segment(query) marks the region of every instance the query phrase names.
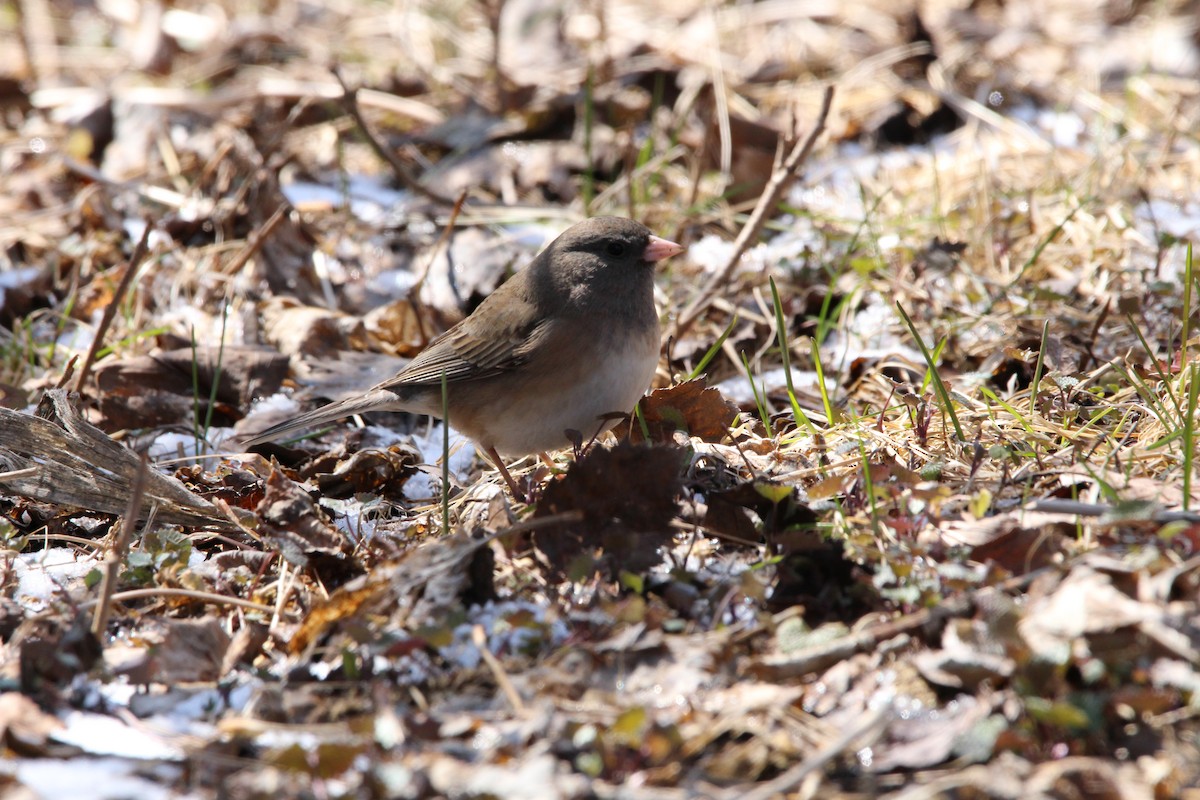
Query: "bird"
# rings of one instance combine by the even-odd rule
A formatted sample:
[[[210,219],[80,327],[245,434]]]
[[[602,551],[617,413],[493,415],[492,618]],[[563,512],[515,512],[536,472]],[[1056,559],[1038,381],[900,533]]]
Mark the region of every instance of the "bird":
[[[443,417],[443,379],[449,424],[472,440],[496,467],[515,498],[525,497],[504,464],[504,458],[546,452],[591,439],[610,429],[624,413],[629,412],[649,387],[658,365],[661,333],[653,296],[654,265],[685,250],[678,244],[655,235],[644,225],[627,217],[591,217],[568,228],[530,262],[501,285],[468,316],[436,338],[397,373],[359,395],[334,402],[250,435],[240,443],[246,449],[309,428],[368,411],[401,411]]]

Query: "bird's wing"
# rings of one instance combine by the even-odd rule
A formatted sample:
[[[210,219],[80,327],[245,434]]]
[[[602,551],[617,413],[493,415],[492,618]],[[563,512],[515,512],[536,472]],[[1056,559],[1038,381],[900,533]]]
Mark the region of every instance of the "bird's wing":
[[[381,389],[393,389],[405,385],[440,385],[444,373],[448,384],[487,378],[514,369],[526,361],[530,352],[541,338],[543,323],[505,329],[502,334],[491,337],[479,336],[470,326],[462,325],[453,328],[420,353],[395,377],[379,385]]]

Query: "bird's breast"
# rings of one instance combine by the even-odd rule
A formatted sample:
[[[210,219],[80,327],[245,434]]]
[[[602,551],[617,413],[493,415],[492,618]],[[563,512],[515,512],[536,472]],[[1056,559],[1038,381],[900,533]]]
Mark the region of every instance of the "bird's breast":
[[[576,322],[567,330],[556,331],[551,346],[538,348],[524,365],[486,387],[480,385],[477,391],[467,384],[462,387],[451,411],[452,423],[486,447],[491,446],[506,455],[520,455],[565,447],[572,441],[567,431],[575,431],[586,442],[616,424],[605,416],[629,412],[651,384],[659,360],[659,334],[656,320],[653,325],[639,325],[634,331],[627,327]]]

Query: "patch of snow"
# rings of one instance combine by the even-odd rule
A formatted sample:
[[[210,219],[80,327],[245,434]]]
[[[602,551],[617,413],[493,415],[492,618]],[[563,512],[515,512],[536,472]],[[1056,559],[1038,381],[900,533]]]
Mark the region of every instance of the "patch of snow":
[[[148,449],[149,458],[153,461],[182,457],[187,458],[201,454],[197,446],[198,441],[195,435],[176,432],[164,432],[155,437]]]
[[[686,253],[689,261],[709,273],[715,273],[727,262],[734,249],[734,242],[713,234],[708,234],[692,244]]]
[[[719,383],[716,387],[725,398],[736,404],[754,404],[754,392],[746,375],[739,374]],[[768,391],[774,391],[786,386],[786,375],[782,366],[754,375],[755,387],[760,389],[765,386]],[[818,393],[816,372],[792,368],[791,372],[794,389],[798,392],[804,391]],[[836,382],[827,377],[827,385],[830,392],[836,391]]]
[[[266,413],[282,415],[298,415],[301,411],[301,406],[290,393],[278,392],[257,400],[253,403],[246,416],[247,421],[257,415]]]
[[[170,235],[159,228],[155,228],[151,232],[147,242],[148,252],[153,253],[159,248],[166,249],[174,248],[175,244]],[[145,233],[146,221],[140,217],[130,216],[124,219],[123,226],[131,242],[139,242]]]
[[[129,759],[176,761],[186,757],[183,749],[140,727],[132,727],[111,716],[81,711],[70,711],[60,717],[65,727],[52,735],[55,741],[75,746],[92,755],[103,756],[115,756]]]
[[[85,353],[91,348],[95,335],[95,326],[83,324],[66,324],[60,333],[54,337],[54,348],[60,350],[80,354]]]
[[[98,567],[101,562],[97,555],[83,555],[70,548],[54,547],[39,551],[19,554],[13,561],[13,573],[17,581],[17,587],[13,597],[16,601],[29,610],[38,611],[45,609],[53,596],[82,578],[91,570]]]
[[[147,726],[168,735],[206,737],[214,734],[212,721],[228,712],[240,713],[245,709],[262,685],[258,679],[252,678],[236,686],[219,688],[186,688],[176,687],[159,694],[138,693],[132,696],[129,707],[132,712],[142,718]]]
[[[375,655],[373,659],[373,672],[378,675],[389,675],[393,681],[400,685],[419,684],[426,682],[437,672],[432,665],[430,656],[426,651],[417,650],[398,657],[390,657],[380,654]]]
[[[521,651],[532,645],[554,647],[566,640],[570,631],[561,619],[546,621],[546,607],[523,601],[504,601],[499,603],[491,602],[471,609],[467,620],[455,628],[452,643],[438,649],[439,654],[449,662],[465,668],[475,668],[483,657],[472,639],[475,626],[482,626],[486,634],[488,651],[498,655]],[[508,620],[517,614],[528,614],[532,623],[519,626],[512,625]]]
[[[320,506],[330,512],[335,525],[355,546],[364,541],[368,541],[373,538],[376,528],[373,520],[375,503],[364,502],[354,498],[339,499],[323,497],[318,501]]]
[[[179,780],[180,767],[159,764],[156,769],[158,781],[146,778],[147,768],[146,763],[110,758],[88,758],[76,757],[68,760],[52,759],[21,759],[0,763],[0,772],[12,775],[39,800],[77,800],[82,797],[91,800],[125,800],[132,797],[141,800],[184,800],[198,795],[181,794],[167,787]]]
[[[173,8],[163,11],[161,22],[162,31],[179,43],[183,49],[193,52],[199,51],[209,46],[224,29],[218,21],[221,17],[215,14],[208,15],[189,10]]]
[[[476,449],[469,439],[451,427],[450,432],[450,451],[449,470],[458,482],[468,482],[476,457]],[[435,423],[424,434],[412,434],[412,442],[421,454],[421,463],[440,466],[443,449],[442,435],[443,427],[441,423]],[[419,472],[408,479],[405,488],[405,494],[411,498],[436,497],[439,492],[440,481],[424,472]]]
[[[1047,133],[1051,142],[1058,148],[1074,148],[1079,146],[1087,126],[1079,115],[1072,112],[1064,112],[1047,109],[1043,109],[1039,112],[1036,122],[1039,128]]]
[[[21,287],[35,280],[41,272],[41,267],[23,267],[0,271],[0,290]]]
[[[385,186],[378,177],[352,175],[345,187],[334,187],[307,181],[290,181],[283,184],[280,189],[291,204],[299,206],[317,203],[340,209],[349,199],[350,211],[355,217],[368,223],[383,223],[396,207],[408,203],[409,195],[405,192]]]
[[[1158,235],[1165,233],[1177,238],[1195,238],[1200,229],[1200,203],[1188,201],[1175,201],[1159,199],[1153,199],[1135,206],[1134,217],[1136,228],[1151,242],[1157,241]]]
[[[395,298],[404,297],[416,283],[418,274],[410,269],[387,269],[369,278],[366,284],[366,288],[370,293]]]
[[[923,363],[922,355],[898,334],[902,329],[900,319],[895,309],[877,295],[866,299],[864,305],[849,320],[847,326],[835,328],[826,339],[821,349],[827,372],[840,368],[857,358],[876,358],[896,355],[918,364]]]

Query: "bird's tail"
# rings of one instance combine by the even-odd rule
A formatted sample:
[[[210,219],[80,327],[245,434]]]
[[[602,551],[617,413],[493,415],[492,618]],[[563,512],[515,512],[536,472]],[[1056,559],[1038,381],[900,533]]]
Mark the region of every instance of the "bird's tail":
[[[247,436],[239,437],[236,443],[238,447],[248,448],[284,437],[291,434],[361,413],[392,410],[399,411],[404,409],[395,393],[382,389],[374,389],[365,394],[344,399],[310,411]]]

